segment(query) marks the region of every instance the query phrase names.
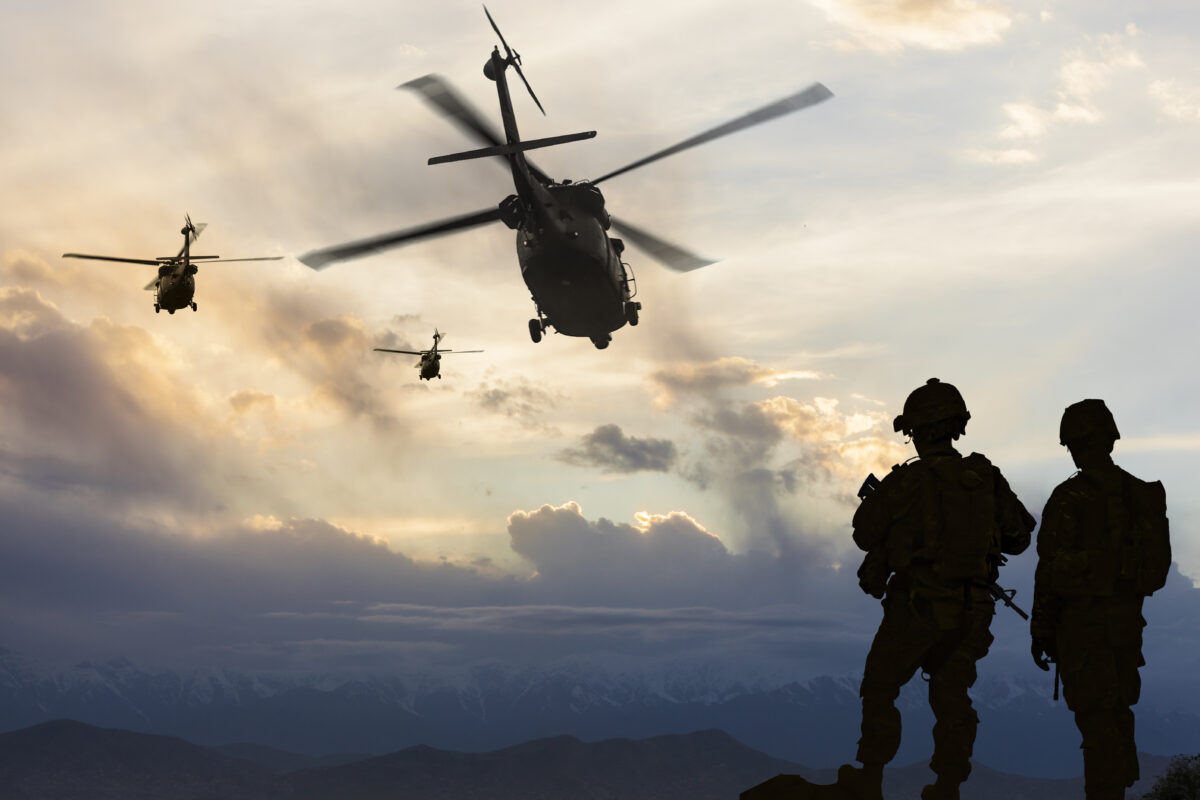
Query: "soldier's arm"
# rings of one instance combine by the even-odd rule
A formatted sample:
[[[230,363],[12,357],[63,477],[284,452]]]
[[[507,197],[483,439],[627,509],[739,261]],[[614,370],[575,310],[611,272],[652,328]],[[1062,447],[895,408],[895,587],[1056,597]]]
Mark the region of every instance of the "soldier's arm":
[[[1038,561],[1035,572],[1034,597],[1031,620],[1031,633],[1034,638],[1051,639],[1055,634],[1060,601],[1052,592],[1051,577],[1055,556],[1061,546],[1058,540],[1062,520],[1063,494],[1060,486],[1052,494],[1043,510],[1041,526],[1037,538]]]
[[[1031,542],[1031,534],[1036,525],[1035,521],[1011,489],[1008,483],[999,470],[993,466],[997,521],[1001,535],[1001,552],[1012,555],[1019,555],[1027,549]]]

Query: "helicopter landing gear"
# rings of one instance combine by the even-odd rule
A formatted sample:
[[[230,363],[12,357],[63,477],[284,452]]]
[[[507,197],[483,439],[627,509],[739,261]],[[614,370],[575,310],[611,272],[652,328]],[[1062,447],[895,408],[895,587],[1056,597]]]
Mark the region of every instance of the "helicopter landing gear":
[[[190,303],[190,306],[193,311],[193,312],[197,311],[197,305],[194,301]],[[637,324],[635,323],[630,323],[633,324]]]
[[[593,337],[591,340],[596,348],[601,350],[606,349],[611,341],[611,337],[607,335]]]
[[[531,338],[535,344],[541,341],[544,329],[544,323],[539,319],[530,319],[528,325]]]
[[[169,314],[173,315],[175,313],[175,309],[171,308],[170,308],[168,309],[167,309]]]
[[[625,305],[625,314],[626,320],[630,326],[637,326],[639,322],[639,311],[641,307],[641,303],[639,302],[627,301]]]
[[[156,302],[154,305],[154,309],[156,313],[160,313],[161,309],[160,304]]]

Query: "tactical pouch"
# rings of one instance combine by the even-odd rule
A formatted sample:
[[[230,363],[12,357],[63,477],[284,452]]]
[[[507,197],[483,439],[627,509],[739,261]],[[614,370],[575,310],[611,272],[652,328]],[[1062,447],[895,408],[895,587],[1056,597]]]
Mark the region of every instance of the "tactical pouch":
[[[1146,482],[1134,481],[1133,501],[1134,505],[1133,539],[1139,556],[1136,565],[1131,565],[1130,574],[1135,592],[1148,596],[1163,586],[1169,573],[1171,561],[1171,550],[1169,540],[1169,523],[1166,513],[1165,493],[1161,482]]]
[[[999,532],[995,516],[995,506],[993,469],[989,461],[981,455],[974,453],[958,462],[938,466],[942,521],[937,551],[932,553],[934,572],[945,581],[988,580],[992,568],[988,557],[999,550]]]

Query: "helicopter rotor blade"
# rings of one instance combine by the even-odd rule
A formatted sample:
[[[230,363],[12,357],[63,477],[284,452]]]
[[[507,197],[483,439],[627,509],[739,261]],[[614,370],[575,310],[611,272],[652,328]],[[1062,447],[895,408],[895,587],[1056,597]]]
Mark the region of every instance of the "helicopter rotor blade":
[[[507,44],[497,25],[484,4],[483,6],[489,22],[499,38],[507,54],[509,63],[513,66],[518,75],[521,79],[530,95],[541,112],[545,115],[545,111],[528,81],[525,77],[520,67],[520,55],[511,49]]]
[[[481,113],[464,98],[456,92],[446,80],[437,74],[428,74],[401,84],[397,89],[409,89],[418,93],[452,122],[470,136],[481,143],[496,147],[504,147],[505,141],[487,122]],[[531,163],[527,156],[525,160],[534,176],[543,183],[549,183],[551,178]],[[502,155],[494,156],[508,167],[507,157]]]
[[[716,127],[691,138],[604,175],[590,182],[595,184],[682,151],[804,108],[815,105],[833,96],[832,92],[821,83],[815,83],[803,90]]]
[[[284,256],[277,256],[273,257],[259,257],[247,258],[225,259],[217,259],[205,262],[206,263],[225,263],[238,262],[259,261],[282,260]]]
[[[96,260],[115,262],[145,264],[159,266],[162,262],[155,260],[136,259],[85,254],[73,253],[63,253],[62,258],[72,258]]]
[[[429,351],[411,351],[394,349],[380,348],[373,348],[373,350],[381,352],[398,353],[402,354],[421,355]]]
[[[448,353],[454,353],[458,354],[467,353],[477,353],[486,352],[483,350],[452,350],[448,349],[446,350],[439,350],[439,354]]]
[[[612,227],[621,233],[623,237],[647,252],[657,260],[672,270],[679,272],[688,272],[715,263],[716,260],[704,258],[684,250],[628,223],[613,217],[611,221]]]
[[[498,220],[500,216],[499,208],[493,207],[462,216],[437,221],[413,228],[409,228],[306,253],[298,257],[298,261],[318,271],[335,262],[361,257],[386,250],[411,242],[474,227]]]

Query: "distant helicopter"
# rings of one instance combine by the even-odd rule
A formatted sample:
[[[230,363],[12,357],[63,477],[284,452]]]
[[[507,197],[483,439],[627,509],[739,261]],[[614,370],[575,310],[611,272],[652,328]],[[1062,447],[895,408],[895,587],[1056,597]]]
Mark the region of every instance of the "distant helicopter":
[[[383,348],[374,348],[375,351],[416,355],[420,356],[420,360],[416,366],[420,371],[420,380],[431,380],[436,377],[440,379],[440,360],[441,354],[454,352],[461,353],[476,353],[485,352],[481,350],[474,350],[456,351],[447,349],[439,351],[439,341],[445,336],[436,329],[433,338],[433,346],[430,350],[416,351],[399,350]]]
[[[495,46],[484,68],[484,75],[496,83],[505,136],[503,142],[478,113],[439,76],[427,75],[398,86],[416,91],[471,136],[489,147],[429,159],[429,164],[497,156],[510,166],[516,192],[493,208],[307,253],[298,260],[317,270],[334,262],[364,256],[428,237],[466,229],[499,220],[516,232],[517,255],[524,279],[535,304],[537,317],[529,321],[530,337],[536,344],[550,325],[565,335],[589,338],[598,349],[606,348],[612,332],[626,324],[637,325],[641,303],[633,300],[637,285],[628,264],[623,263],[624,241],[607,235],[610,226],[673,270],[689,271],[712,263],[608,214],[598,183],[670,155],[828,99],[833,93],[819,83],[593,180],[556,182],[525,158],[527,150],[595,137],[595,131],[524,141],[520,139],[505,74],[507,67],[513,67],[539,109],[545,112],[521,70],[521,55],[510,49],[485,6],[485,13],[506,52],[503,58]]]
[[[153,260],[125,258],[73,253],[64,253],[62,257],[154,265],[158,267],[157,276],[143,288],[155,291],[154,309],[157,314],[162,308],[173,314],[177,310],[190,306],[193,311],[197,311],[197,305],[194,301],[195,279],[199,267],[191,261],[203,260],[207,263],[225,263],[243,261],[281,260],[283,256],[254,258],[224,259],[214,255],[190,255],[190,246],[207,226],[207,223],[193,224],[189,216],[185,216],[185,226],[180,230],[185,239],[181,251],[175,256],[159,257]]]

